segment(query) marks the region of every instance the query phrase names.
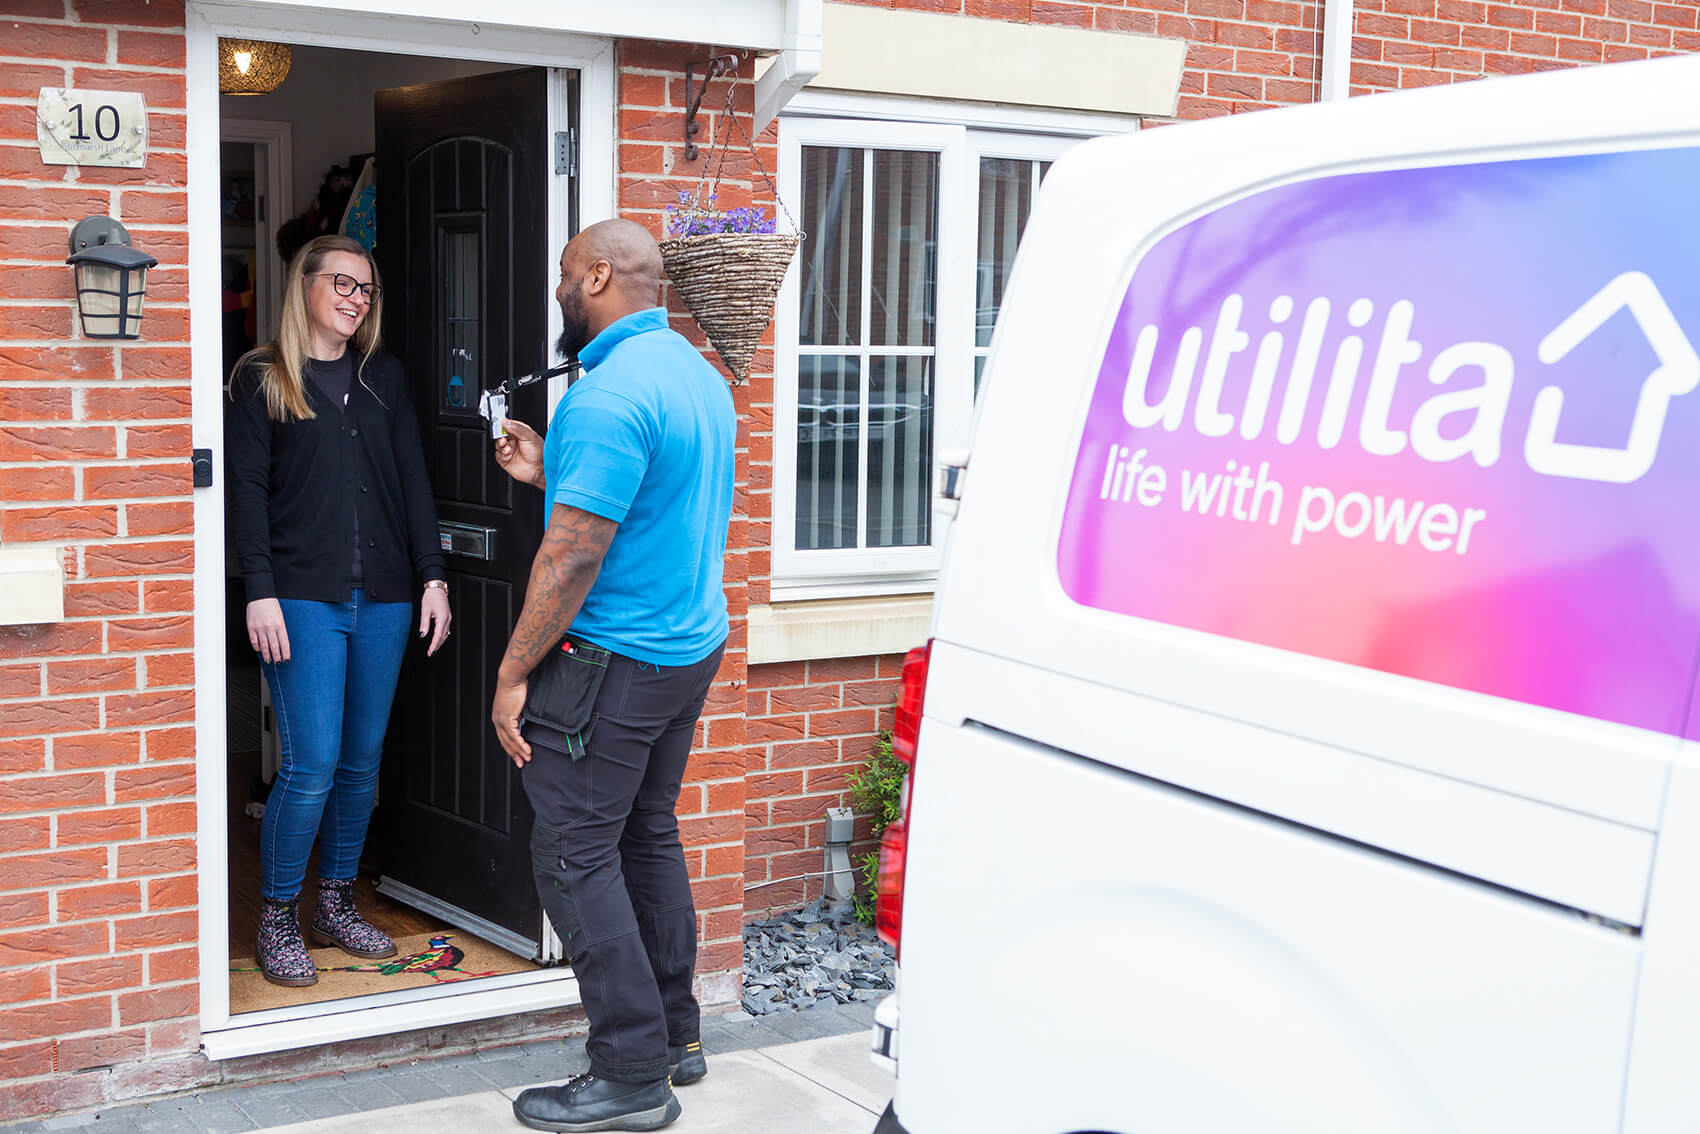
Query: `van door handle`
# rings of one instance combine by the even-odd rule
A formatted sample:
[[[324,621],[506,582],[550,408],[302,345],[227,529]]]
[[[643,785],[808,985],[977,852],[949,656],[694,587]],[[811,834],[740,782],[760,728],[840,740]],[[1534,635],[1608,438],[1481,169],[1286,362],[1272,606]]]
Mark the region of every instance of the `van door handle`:
[[[940,456],[941,487],[940,494],[944,499],[959,500],[971,452],[968,448],[942,449]]]
[[[965,482],[971,451],[965,448],[943,449],[940,454],[939,507],[947,515],[954,516]]]

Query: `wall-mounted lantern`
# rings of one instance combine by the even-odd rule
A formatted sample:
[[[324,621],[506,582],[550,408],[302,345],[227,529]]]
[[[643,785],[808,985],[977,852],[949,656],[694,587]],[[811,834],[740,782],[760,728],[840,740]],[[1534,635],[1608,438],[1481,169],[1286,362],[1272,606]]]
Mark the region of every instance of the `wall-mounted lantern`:
[[[85,338],[138,339],[147,270],[159,263],[154,257],[133,247],[127,230],[116,220],[103,216],[85,218],[71,230],[69,264],[73,265],[78,306]]]
[[[269,93],[281,84],[289,74],[292,63],[292,51],[288,45],[263,41],[220,38],[219,43],[219,88],[221,94],[252,95]]]

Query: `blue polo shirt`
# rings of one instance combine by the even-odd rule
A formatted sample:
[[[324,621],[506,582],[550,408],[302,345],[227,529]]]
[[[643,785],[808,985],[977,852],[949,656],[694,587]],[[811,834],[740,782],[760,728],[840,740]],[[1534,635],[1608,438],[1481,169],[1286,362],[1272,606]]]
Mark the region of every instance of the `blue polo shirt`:
[[[695,664],[709,656],[727,636],[728,618],[723,586],[723,567],[734,480],[735,410],[727,384],[689,341],[668,327],[666,309],[658,307],[628,315],[607,327],[578,354],[584,371],[558,404],[545,442],[546,508],[562,503],[619,523],[598,577],[571,628],[573,634],[639,661],[668,666]]]

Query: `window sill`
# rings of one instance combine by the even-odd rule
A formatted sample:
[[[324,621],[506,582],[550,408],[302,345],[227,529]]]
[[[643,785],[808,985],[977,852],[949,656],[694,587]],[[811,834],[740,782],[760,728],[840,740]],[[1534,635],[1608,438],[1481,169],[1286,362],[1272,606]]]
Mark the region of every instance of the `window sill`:
[[[901,595],[775,603],[751,607],[748,617],[748,665],[782,662],[902,653],[924,643],[931,627],[932,595]]]

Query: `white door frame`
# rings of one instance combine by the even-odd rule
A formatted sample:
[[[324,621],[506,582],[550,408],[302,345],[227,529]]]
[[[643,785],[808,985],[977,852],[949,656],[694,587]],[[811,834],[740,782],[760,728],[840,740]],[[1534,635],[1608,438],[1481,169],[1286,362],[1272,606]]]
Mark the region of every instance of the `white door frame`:
[[[567,128],[564,71],[578,71],[580,83],[580,220],[584,225],[616,215],[614,41],[542,29],[490,28],[394,15],[377,16],[277,5],[261,0],[190,0],[187,13],[187,128],[193,445],[214,452],[215,486],[195,492],[194,638],[197,681],[196,731],[199,874],[199,993],[203,1049],[214,1059],[313,1045],[579,1003],[577,984],[564,970],[539,971],[231,1018],[229,1000],[227,781],[226,771],[225,554],[220,276],[218,36],[269,39],[294,44],[549,67],[549,131]],[[549,230],[553,248],[565,242],[570,223],[566,180],[554,177],[549,195]],[[551,302],[547,346],[560,332],[558,308]]]
[[[256,147],[256,191],[263,194],[266,217],[256,218],[256,269],[255,273],[256,343],[268,342],[276,333],[277,301],[281,295],[284,265],[274,242],[265,238],[266,228],[294,215],[292,125],[284,121],[225,118],[220,121],[220,141],[250,144]]]

